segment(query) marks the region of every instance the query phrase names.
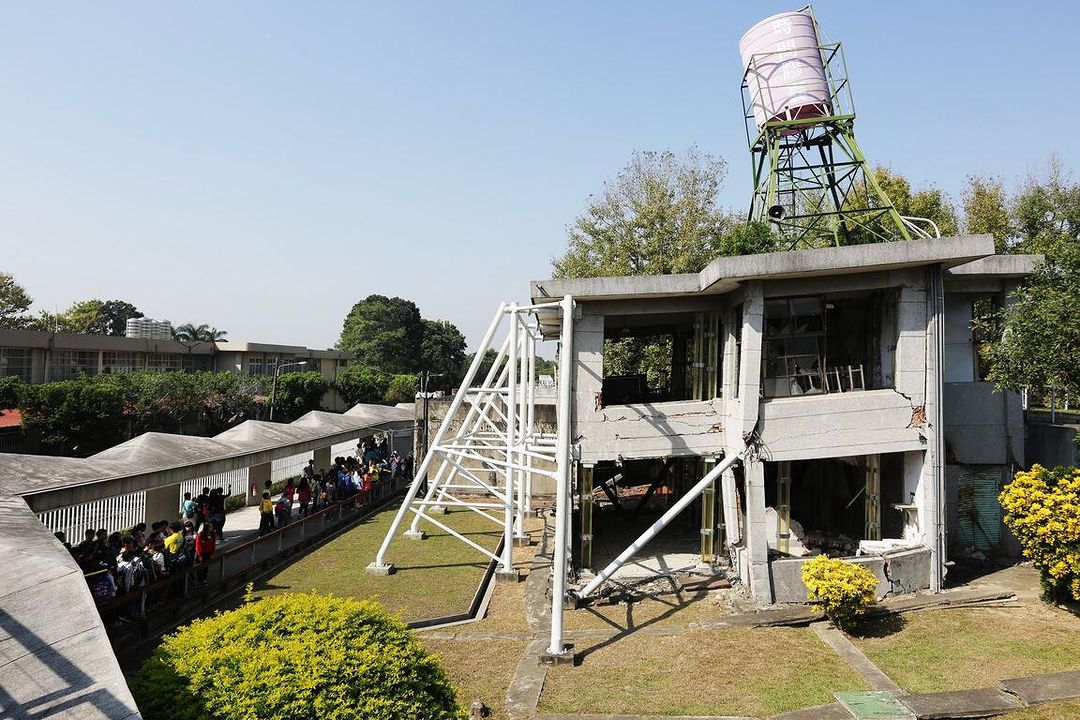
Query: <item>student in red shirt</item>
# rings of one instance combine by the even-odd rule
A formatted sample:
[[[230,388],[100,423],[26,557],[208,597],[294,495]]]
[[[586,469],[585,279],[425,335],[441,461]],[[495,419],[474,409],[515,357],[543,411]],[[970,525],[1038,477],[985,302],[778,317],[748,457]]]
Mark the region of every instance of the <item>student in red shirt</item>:
[[[208,564],[211,559],[216,548],[216,533],[213,524],[209,522],[204,522],[199,532],[195,537],[195,548],[196,562],[203,567],[197,572],[197,582],[205,585],[208,573]]]
[[[299,516],[307,516],[312,494],[310,483],[306,477],[301,480],[297,489],[297,501],[299,504]]]

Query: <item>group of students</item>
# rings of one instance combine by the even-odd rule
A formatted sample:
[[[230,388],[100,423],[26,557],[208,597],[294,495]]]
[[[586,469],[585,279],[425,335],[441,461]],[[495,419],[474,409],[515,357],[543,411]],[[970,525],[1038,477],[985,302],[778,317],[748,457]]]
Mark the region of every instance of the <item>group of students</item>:
[[[69,550],[83,572],[94,600],[100,605],[122,595],[133,594],[132,602],[122,608],[117,619],[124,622],[131,622],[146,612],[148,600],[146,594],[139,591],[160,579],[198,565],[204,566],[195,575],[195,584],[206,584],[207,565],[217,548],[221,523],[211,519],[211,515],[197,512],[190,516],[183,514],[180,521],[159,520],[149,527],[144,521],[124,532],[109,532],[106,528],[85,530],[83,541],[73,547],[61,531],[56,536]],[[160,601],[162,597],[152,597],[150,603]]]
[[[197,497],[186,491],[180,507],[178,521],[159,520],[148,527],[144,521],[123,532],[110,532],[105,528],[86,530],[82,541],[73,546],[62,531],[55,533],[82,569],[95,602],[101,605],[121,595],[132,594],[132,602],[121,609],[116,619],[127,622],[146,613],[147,606],[163,599],[164,593],[148,595],[139,591],[160,579],[202,565],[194,574],[195,584],[206,584],[208,564],[221,541],[226,518],[226,501],[232,490],[205,487]],[[378,443],[370,439],[359,445],[354,457],[337,457],[331,469],[315,469],[314,460],[310,460],[298,482],[288,480],[280,497],[272,501],[269,481],[260,504],[260,536],[291,522],[294,505],[301,517],[341,500],[353,500],[357,507],[376,501],[387,495],[393,482],[399,478],[411,479],[412,457],[387,452],[386,441]]]
[[[358,508],[387,496],[393,482],[399,478],[411,478],[412,455],[402,456],[395,451],[387,453],[387,441],[378,442],[370,439],[359,445],[355,456],[337,457],[329,470],[315,467],[314,460],[309,460],[298,483],[288,480],[280,496],[275,501],[269,480],[260,502],[260,536],[291,523],[294,505],[298,507],[298,518],[336,502],[352,500]]]

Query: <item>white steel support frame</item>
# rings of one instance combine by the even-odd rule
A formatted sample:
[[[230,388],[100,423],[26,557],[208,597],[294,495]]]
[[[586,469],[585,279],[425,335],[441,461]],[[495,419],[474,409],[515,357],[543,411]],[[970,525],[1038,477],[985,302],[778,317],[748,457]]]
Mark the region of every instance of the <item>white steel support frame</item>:
[[[558,436],[539,432],[535,420],[536,343],[542,338],[536,312],[550,310],[573,301],[568,299],[535,305],[500,304],[466,374],[415,473],[414,478],[368,572],[385,575],[394,569],[385,557],[408,512],[414,514],[407,536],[422,539],[419,522],[424,520],[493,559],[500,573],[513,573],[512,554],[515,538],[524,538],[524,516],[532,504],[531,490],[534,473],[557,479],[560,472],[568,472],[567,463],[558,461],[559,447],[569,448],[569,424],[560,420]],[[471,510],[501,528],[503,539],[502,553],[494,554],[432,515],[433,510],[456,506]],[[498,350],[495,360],[481,381],[478,377],[480,366],[489,348]],[[559,382],[559,397],[566,396],[569,407],[570,383]],[[492,343],[505,322],[506,336],[500,346]],[[534,466],[537,460],[556,464],[555,472]],[[463,422],[454,430],[456,419],[467,403]]]

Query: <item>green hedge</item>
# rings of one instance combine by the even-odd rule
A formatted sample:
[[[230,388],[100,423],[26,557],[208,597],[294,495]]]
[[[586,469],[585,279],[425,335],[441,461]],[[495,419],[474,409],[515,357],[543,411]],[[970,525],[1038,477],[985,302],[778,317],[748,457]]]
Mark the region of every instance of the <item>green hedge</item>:
[[[390,615],[376,603],[326,595],[290,593],[269,597],[191,624],[166,637],[130,684],[145,720],[308,720],[462,720],[466,715],[456,704],[454,691],[435,658],[426,652],[399,618]]]

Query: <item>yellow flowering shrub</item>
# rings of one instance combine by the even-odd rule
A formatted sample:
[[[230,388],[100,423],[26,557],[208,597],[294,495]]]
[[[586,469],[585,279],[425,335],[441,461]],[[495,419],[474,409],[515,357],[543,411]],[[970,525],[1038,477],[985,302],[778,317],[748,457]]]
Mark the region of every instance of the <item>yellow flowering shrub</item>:
[[[195,621],[166,637],[130,684],[140,711],[149,720],[465,720],[450,682],[434,656],[427,653],[403,621],[373,602],[309,593],[287,593],[244,604],[241,608]]]
[[[878,581],[874,573],[861,565],[820,555],[804,563],[801,569],[802,579],[808,590],[808,600],[819,602],[826,615],[835,626],[842,628],[849,627],[852,622],[864,613],[866,608],[875,602]]]
[[[1004,522],[1018,540],[1025,555],[1040,572],[1044,597],[1049,600],[1060,600],[1066,593],[1076,600],[1080,600],[1080,468],[1059,467],[1051,470],[1036,464],[1030,470],[1018,472],[1012,481],[1004,487],[998,499],[1005,512]]]

